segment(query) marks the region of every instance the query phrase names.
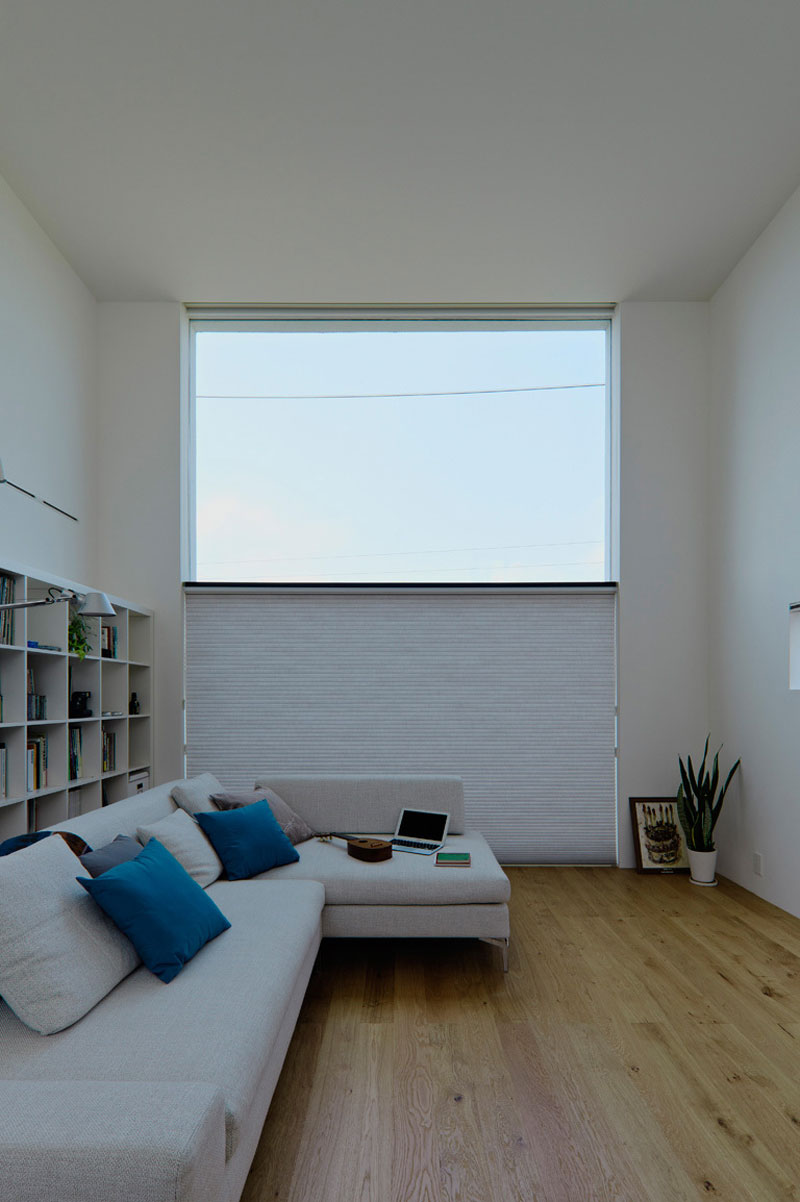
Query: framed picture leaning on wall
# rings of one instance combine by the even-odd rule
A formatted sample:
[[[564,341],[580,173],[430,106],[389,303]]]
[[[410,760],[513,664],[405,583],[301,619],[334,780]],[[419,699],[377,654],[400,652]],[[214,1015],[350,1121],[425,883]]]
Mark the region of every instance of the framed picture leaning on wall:
[[[630,798],[631,815],[637,872],[669,873],[689,871],[689,866],[685,840],[678,817],[675,797],[657,797],[653,798]]]

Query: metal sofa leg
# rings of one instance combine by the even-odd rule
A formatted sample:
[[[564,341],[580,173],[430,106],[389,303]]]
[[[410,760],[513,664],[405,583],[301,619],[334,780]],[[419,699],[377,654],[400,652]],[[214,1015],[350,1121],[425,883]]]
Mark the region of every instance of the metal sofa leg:
[[[503,972],[508,973],[508,962],[509,938],[480,937],[481,941],[499,947],[502,953]]]

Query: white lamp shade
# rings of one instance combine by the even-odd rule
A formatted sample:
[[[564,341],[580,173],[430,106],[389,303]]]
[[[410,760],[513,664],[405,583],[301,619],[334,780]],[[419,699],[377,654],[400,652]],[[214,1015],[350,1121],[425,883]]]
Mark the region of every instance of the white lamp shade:
[[[104,593],[92,591],[85,594],[77,612],[83,615],[90,616],[116,616],[115,611],[108,598]]]

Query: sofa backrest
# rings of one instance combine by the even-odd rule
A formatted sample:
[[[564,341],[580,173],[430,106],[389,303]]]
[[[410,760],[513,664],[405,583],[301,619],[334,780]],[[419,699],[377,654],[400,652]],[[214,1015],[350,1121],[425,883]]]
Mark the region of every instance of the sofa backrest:
[[[273,773],[260,776],[255,783],[257,788],[271,788],[318,832],[334,831],[382,834],[393,833],[402,807],[450,812],[450,833],[459,834],[464,832],[463,782],[460,777],[436,775],[358,775]]]
[[[178,781],[173,780],[128,798],[53,825],[47,829],[69,831],[81,836],[94,849],[112,840],[119,834],[135,835],[137,827],[158,821],[178,808],[170,797],[170,791]]]
[[[464,832],[463,782],[460,777],[436,775],[369,775],[276,773],[261,776],[255,781],[256,788],[270,787],[317,831],[340,830],[349,833],[366,832],[380,834],[393,832],[401,809],[405,807],[450,812],[450,833],[459,834]],[[169,794],[178,781],[173,780],[113,804],[52,825],[49,829],[70,831],[82,837],[93,847],[99,847],[119,834],[135,835],[137,827],[155,822],[178,809]]]

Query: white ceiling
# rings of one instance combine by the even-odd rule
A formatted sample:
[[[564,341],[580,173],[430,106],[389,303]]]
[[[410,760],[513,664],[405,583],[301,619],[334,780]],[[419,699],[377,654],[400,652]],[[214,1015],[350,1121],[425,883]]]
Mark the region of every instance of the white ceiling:
[[[800,181],[800,4],[791,0],[372,0],[3,0],[0,12],[0,171],[98,298],[209,301],[586,301],[707,298]]]

